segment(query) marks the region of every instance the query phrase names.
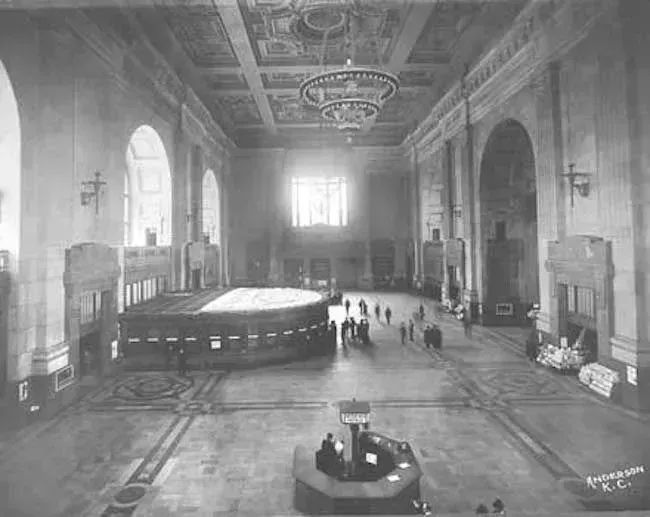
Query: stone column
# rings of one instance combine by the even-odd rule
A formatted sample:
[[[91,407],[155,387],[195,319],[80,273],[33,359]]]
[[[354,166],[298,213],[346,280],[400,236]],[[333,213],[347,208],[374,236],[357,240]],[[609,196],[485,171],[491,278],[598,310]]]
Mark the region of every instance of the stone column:
[[[560,84],[558,63],[552,62],[530,84],[536,96],[537,126],[536,187],[538,203],[538,238],[540,301],[540,310],[537,321],[537,329],[550,335],[557,326],[557,303],[554,276],[545,265],[548,258],[548,242],[562,239],[566,236],[565,196],[565,186],[562,178],[559,174],[563,167],[564,157],[562,134],[562,120],[560,108]]]
[[[411,191],[411,196],[414,216],[412,230],[413,228],[414,262],[414,279],[422,285],[423,279],[423,270],[422,265],[423,261],[422,248],[422,206],[420,182],[420,175],[419,166],[417,158],[417,150],[413,144],[410,155]]]
[[[232,191],[231,166],[231,156],[225,156],[223,162],[221,177],[221,234],[221,277],[222,285],[226,286],[230,285],[230,238],[231,234],[230,230],[231,226],[230,215],[230,195]]]
[[[472,318],[476,320],[479,316],[477,285],[477,266],[478,262],[477,249],[477,240],[478,236],[476,232],[477,223],[476,204],[476,195],[477,173],[475,169],[474,146],[474,129],[470,121],[470,109],[469,98],[465,99],[465,124],[463,165],[462,170],[463,178],[463,211],[465,215],[464,220],[464,234],[466,245],[464,276],[464,283],[463,302],[465,306],[470,308]]]
[[[283,169],[284,157],[285,150],[274,162],[275,167],[270,190],[272,194],[269,198],[270,228],[269,239],[269,270],[268,281],[270,285],[280,285],[282,280],[280,257],[283,223],[285,218],[283,208],[291,205]]]
[[[443,170],[443,178],[445,189],[445,194],[443,202],[445,206],[444,214],[446,214],[446,223],[443,228],[443,283],[441,289],[441,297],[443,301],[449,300],[450,294],[450,284],[451,280],[448,271],[448,260],[447,260],[449,241],[455,238],[455,217],[454,213],[455,197],[455,182],[453,152],[453,146],[451,141],[446,141],[444,147]]]
[[[369,195],[365,195],[365,210],[362,216],[365,220],[363,225],[364,237],[364,264],[360,287],[363,289],[373,289],[374,285],[372,271],[371,247],[370,236],[371,199]],[[366,172],[364,177],[363,177],[364,189],[366,193],[370,194],[370,177]],[[363,189],[359,188],[359,195],[362,190]]]
[[[183,246],[190,238],[191,225],[190,210],[191,195],[189,186],[190,168],[190,159],[191,143],[179,123],[176,133],[175,140],[174,167],[172,177],[172,219],[173,223],[172,238],[172,280],[171,284],[173,289],[181,289],[184,284],[185,276],[183,254]]]

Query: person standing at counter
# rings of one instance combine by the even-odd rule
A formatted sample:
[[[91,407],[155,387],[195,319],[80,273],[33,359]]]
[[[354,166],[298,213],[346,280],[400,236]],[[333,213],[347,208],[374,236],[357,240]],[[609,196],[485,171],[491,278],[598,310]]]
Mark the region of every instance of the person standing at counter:
[[[184,347],[182,346],[181,346],[178,351],[178,374],[181,376],[185,376],[187,373],[187,359]]]
[[[335,320],[331,320],[329,327],[330,332],[332,341],[335,346],[336,344],[336,338],[337,328]]]

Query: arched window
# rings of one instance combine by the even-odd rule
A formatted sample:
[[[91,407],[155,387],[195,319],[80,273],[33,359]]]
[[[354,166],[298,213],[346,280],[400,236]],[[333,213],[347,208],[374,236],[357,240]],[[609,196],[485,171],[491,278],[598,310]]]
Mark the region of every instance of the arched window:
[[[218,184],[212,170],[208,169],[203,176],[202,187],[202,200],[203,204],[202,219],[202,231],[205,238],[209,239],[209,243],[214,244],[220,244],[220,195]]]
[[[133,134],[129,142],[126,155],[127,169],[124,191],[124,243],[128,246],[163,246],[171,244],[171,176],[168,159],[161,139],[155,130],[148,126],[140,126]]]
[[[21,139],[18,106],[8,74],[0,60],[0,250],[6,250],[12,255],[15,264],[19,254],[21,219]],[[0,268],[10,267],[3,255],[0,259]]]

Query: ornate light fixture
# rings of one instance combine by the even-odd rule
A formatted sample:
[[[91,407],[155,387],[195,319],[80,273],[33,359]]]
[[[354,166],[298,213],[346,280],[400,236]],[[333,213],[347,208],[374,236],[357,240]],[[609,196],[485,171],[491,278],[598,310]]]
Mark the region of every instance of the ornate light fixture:
[[[299,92],[304,103],[318,108],[322,118],[331,123],[340,130],[350,133],[366,128],[370,122],[374,121],[386,101],[395,95],[399,88],[399,79],[394,75],[378,68],[353,65],[354,45],[364,16],[368,16],[367,9],[362,11],[359,1],[345,0],[326,7],[337,11],[342,14],[333,19],[346,21],[346,41],[350,55],[342,68],[322,72],[302,81]],[[328,36],[338,30],[340,22],[333,27],[323,31],[321,66],[323,66],[327,45]],[[313,14],[313,9],[306,14]]]

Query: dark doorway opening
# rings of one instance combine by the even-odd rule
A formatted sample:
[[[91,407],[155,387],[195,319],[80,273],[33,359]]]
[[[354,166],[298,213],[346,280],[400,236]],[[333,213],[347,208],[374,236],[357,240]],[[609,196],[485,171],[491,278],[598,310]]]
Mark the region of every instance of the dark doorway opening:
[[[80,337],[79,347],[80,355],[80,377],[91,376],[97,376],[101,374],[101,334],[99,330],[96,330],[91,332],[87,333]]]
[[[482,270],[481,299],[483,311],[483,324],[524,324],[526,320],[526,307],[539,302],[539,269],[536,177],[533,148],[529,135],[523,126],[515,120],[506,120],[495,127],[488,140],[481,161],[480,184],[480,209]],[[496,309],[505,305],[512,306],[512,310],[506,313]]]

